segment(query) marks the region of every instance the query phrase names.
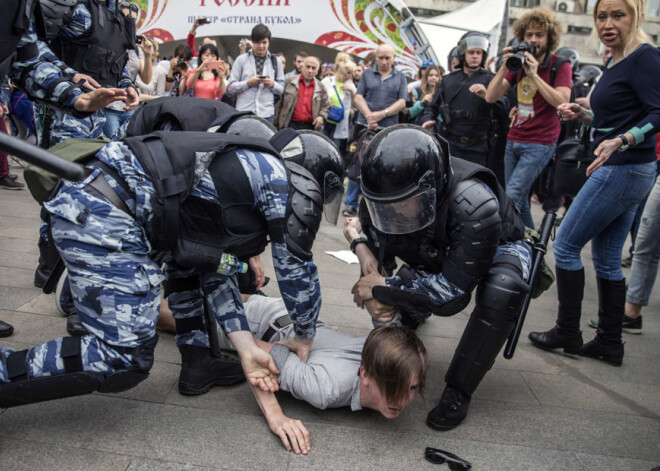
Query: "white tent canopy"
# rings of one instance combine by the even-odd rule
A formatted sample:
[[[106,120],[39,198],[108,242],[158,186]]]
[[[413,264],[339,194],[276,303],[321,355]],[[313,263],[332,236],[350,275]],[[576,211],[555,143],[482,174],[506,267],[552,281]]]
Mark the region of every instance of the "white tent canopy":
[[[499,41],[501,28],[507,3],[507,0],[478,0],[463,8],[435,17],[418,21],[422,30],[426,36],[439,60],[442,61],[441,65],[446,66],[444,62],[449,53],[464,33],[468,31],[478,31],[488,36],[491,44],[490,56],[497,55],[497,45]]]

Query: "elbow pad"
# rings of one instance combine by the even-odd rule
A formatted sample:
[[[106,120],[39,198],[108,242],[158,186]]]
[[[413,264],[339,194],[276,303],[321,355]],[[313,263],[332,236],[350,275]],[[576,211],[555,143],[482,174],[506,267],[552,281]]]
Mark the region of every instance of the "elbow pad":
[[[301,166],[289,161],[284,161],[289,174],[290,191],[286,211],[284,233],[284,240],[288,249],[301,260],[312,260],[311,250],[321,222],[323,207],[323,198],[320,188],[310,173]]]
[[[443,261],[442,272],[447,280],[464,291],[469,293],[489,269],[498,246],[502,227],[498,201],[495,195],[480,181],[473,179],[468,179],[458,184],[449,199],[450,209],[449,223],[450,227],[450,249]]]

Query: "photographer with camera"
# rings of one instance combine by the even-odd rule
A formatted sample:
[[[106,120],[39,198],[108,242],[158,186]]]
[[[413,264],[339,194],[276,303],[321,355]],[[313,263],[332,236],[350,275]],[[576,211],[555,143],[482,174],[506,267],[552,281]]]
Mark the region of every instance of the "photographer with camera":
[[[558,105],[569,100],[572,83],[571,63],[565,62],[558,67],[554,65],[561,57],[551,53],[560,44],[561,26],[553,12],[543,8],[535,8],[521,17],[514,25],[514,33],[519,42],[516,48],[504,48],[502,65],[488,87],[485,97],[486,102],[493,103],[502,97],[513,85],[517,86],[518,107],[509,131],[504,159],[505,169],[506,192],[514,201],[521,212],[525,225],[533,229],[534,225],[529,206],[529,193],[534,182],[552,157],[560,131],[559,119],[555,109]]]
[[[168,73],[166,77],[166,84],[165,89],[169,94],[171,96],[179,96],[182,79],[187,76],[189,69],[189,62],[192,57],[192,49],[186,45],[178,45],[174,51],[174,55],[170,61],[170,65]]]

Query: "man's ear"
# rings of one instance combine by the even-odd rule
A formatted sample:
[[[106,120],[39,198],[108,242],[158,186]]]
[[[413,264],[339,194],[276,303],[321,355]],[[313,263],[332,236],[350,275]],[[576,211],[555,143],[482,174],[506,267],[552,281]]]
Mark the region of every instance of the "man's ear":
[[[360,366],[359,373],[360,379],[361,381],[365,386],[369,384],[369,379],[368,377],[365,369],[364,366]]]

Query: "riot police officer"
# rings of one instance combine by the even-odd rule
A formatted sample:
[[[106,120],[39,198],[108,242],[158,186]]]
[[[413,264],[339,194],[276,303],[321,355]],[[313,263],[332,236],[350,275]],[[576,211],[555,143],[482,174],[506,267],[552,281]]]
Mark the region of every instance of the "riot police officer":
[[[453,156],[462,158],[484,166],[487,164],[493,117],[492,113],[494,106],[504,106],[504,99],[491,105],[484,100],[487,86],[494,75],[483,68],[488,55],[490,45],[488,40],[482,33],[468,32],[459,40],[457,47],[461,68],[443,78],[429,107],[424,112],[420,121],[425,129],[431,129],[439,119],[438,128],[441,134],[449,143]]]
[[[268,141],[233,135],[185,131],[179,132],[158,132],[111,143],[98,152],[88,177],[80,182],[64,182],[58,193],[45,205],[52,217],[53,237],[67,268],[76,310],[91,335],[61,338],[18,352],[6,348],[0,349],[0,407],[8,407],[96,391],[116,392],[132,388],[148,376],[157,339],[154,328],[160,301],[160,283],[164,280],[170,306],[177,320],[177,340],[184,362],[200,363],[210,355],[206,311],[220,324],[238,350],[245,375],[252,384],[273,392],[275,369],[271,359],[255,346],[244,314],[235,277],[216,273],[221,255],[228,252],[245,259],[262,252],[270,239],[274,266],[282,296],[295,325],[296,336],[288,346],[305,359],[313,338],[320,305],[320,289],[311,249],[322,215],[324,196],[312,174],[294,162],[284,162]],[[228,383],[243,378],[240,368],[229,365],[223,373]],[[296,155],[305,151],[304,143],[283,148],[283,153]]]
[[[438,431],[456,427],[465,418],[472,394],[494,362],[513,327],[528,289],[527,283],[531,262],[531,247],[523,240],[524,228],[519,214],[490,170],[464,160],[450,158],[446,144],[421,128],[409,125],[398,125],[381,132],[370,145],[363,162],[361,187],[364,197],[359,214],[359,221],[366,238],[357,237],[351,241],[351,247],[359,257],[364,275],[353,288],[356,303],[368,309],[373,316],[385,322],[398,312],[407,326],[416,327],[432,315],[451,316],[466,308],[476,287],[476,303],[445,377],[447,384],[439,403],[428,415],[427,424]],[[395,274],[395,257],[406,264]]]

